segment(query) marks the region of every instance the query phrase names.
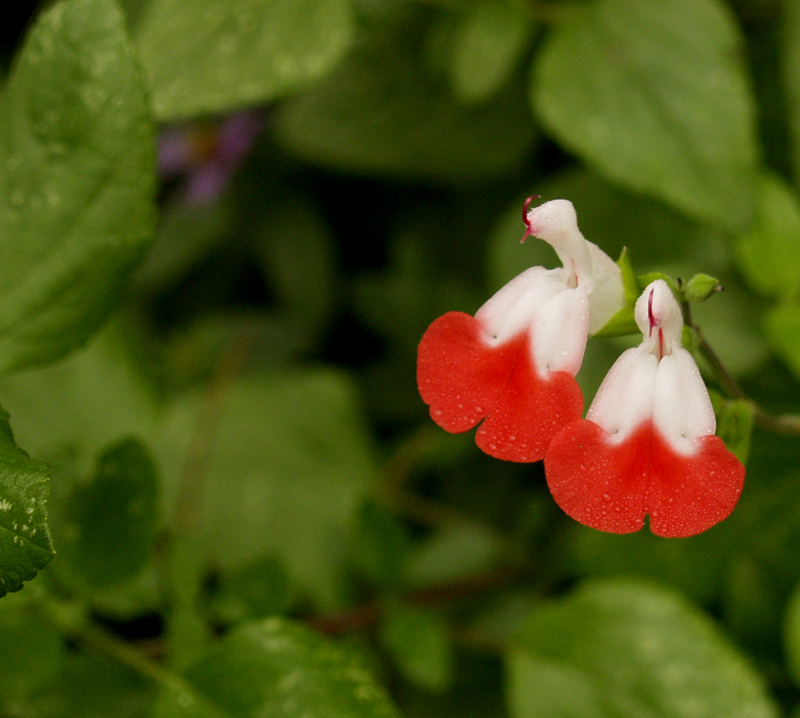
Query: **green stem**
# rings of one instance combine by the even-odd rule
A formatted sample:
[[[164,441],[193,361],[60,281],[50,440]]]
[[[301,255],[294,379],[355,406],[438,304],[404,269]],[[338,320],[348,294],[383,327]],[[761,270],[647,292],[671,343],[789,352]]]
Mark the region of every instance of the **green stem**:
[[[754,402],[748,398],[744,390],[727,370],[724,364],[703,335],[700,327],[693,322],[689,302],[682,302],[682,308],[685,324],[694,331],[697,338],[697,350],[702,355],[709,367],[717,383],[727,395],[731,399],[748,401],[754,409],[754,420],[759,427],[771,433],[800,437],[800,416],[792,414],[775,415],[765,411]]]
[[[158,684],[183,693],[193,693],[192,687],[176,674],[149,659],[127,643],[91,621],[80,606],[48,597],[37,602],[36,607],[61,633],[78,643],[95,652],[129,668],[140,675]]]

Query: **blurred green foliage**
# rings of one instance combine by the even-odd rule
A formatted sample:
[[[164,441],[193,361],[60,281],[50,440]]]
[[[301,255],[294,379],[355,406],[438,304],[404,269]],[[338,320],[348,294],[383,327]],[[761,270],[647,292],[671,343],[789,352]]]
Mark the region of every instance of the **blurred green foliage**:
[[[268,716],[336,718],[761,717],[800,714],[800,207],[800,9],[792,0],[59,0],[24,4],[30,23],[0,27],[0,406],[0,530],[0,607],[0,714],[12,718],[222,718]],[[415,386],[416,345],[429,323],[449,309],[472,313],[499,287],[530,265],[555,266],[556,256],[542,241],[520,245],[522,200],[532,194],[573,201],[585,237],[626,264],[629,281],[659,271],[687,288],[694,320],[729,374],[698,357],[712,392],[720,435],[747,465],[746,488],[732,517],[703,534],[685,539],[603,534],[568,520],[548,496],[542,466],[503,463],[479,453],[470,435],[448,435],[431,422]],[[579,379],[588,403],[608,368],[635,337],[591,338]]]

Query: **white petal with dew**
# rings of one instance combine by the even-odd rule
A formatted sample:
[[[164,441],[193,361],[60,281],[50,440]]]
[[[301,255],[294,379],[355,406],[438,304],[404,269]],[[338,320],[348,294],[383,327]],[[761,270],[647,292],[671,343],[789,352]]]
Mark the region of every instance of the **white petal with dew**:
[[[613,443],[621,443],[640,426],[652,417],[655,383],[659,362],[655,356],[640,346],[625,351],[617,360],[604,379],[587,413],[587,419],[594,422],[610,434]]]
[[[645,339],[643,344],[653,348],[657,347],[658,337],[657,328],[662,329],[665,354],[681,347],[683,321],[680,306],[665,281],[660,279],[649,284],[636,302],[635,311],[636,322]]]
[[[678,348],[660,361],[656,377],[653,404],[653,417],[655,425],[662,436],[676,452],[686,455],[692,454],[696,449],[695,438],[715,434],[716,422],[709,395],[698,368],[691,354],[683,348]]]
[[[586,241],[578,227],[576,213],[571,201],[561,199],[550,201],[532,209],[527,214],[526,219],[530,234],[545,241],[553,247],[562,263],[569,273],[571,278],[578,277],[585,282],[585,287],[588,293],[592,288],[589,284],[591,280],[592,263]]]
[[[589,301],[586,291],[581,285],[574,289],[566,289],[550,298],[540,306],[535,315],[532,326],[531,337],[534,361],[540,376],[546,377],[550,372],[565,371],[574,376],[580,368],[586,345],[589,320]]]
[[[506,284],[479,309],[475,316],[482,326],[487,335],[487,342],[492,345],[499,345],[529,329],[538,310],[549,298],[567,288],[564,279],[564,272],[562,268],[548,270],[541,267],[533,267],[526,270]]]
[[[589,333],[593,334],[597,332],[621,309],[625,306],[625,300],[621,269],[612,259],[595,244],[587,241],[588,250],[591,258],[592,266],[592,274],[594,287],[589,297],[590,307],[590,314]]]

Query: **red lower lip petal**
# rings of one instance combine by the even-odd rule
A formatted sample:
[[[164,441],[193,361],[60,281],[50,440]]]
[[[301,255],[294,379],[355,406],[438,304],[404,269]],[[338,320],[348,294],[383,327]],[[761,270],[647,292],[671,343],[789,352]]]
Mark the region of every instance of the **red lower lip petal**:
[[[690,536],[706,530],[725,518],[732,512],[742,491],[745,469],[717,436],[706,436],[697,440],[697,452],[690,456],[682,455],[671,448],[649,421],[619,444],[612,443],[604,430],[593,422],[582,420],[565,427],[552,441],[545,459],[545,468],[548,484],[555,500],[568,515],[587,526],[614,533],[628,533],[641,529],[646,515],[650,513],[650,527],[655,534],[666,537]]]

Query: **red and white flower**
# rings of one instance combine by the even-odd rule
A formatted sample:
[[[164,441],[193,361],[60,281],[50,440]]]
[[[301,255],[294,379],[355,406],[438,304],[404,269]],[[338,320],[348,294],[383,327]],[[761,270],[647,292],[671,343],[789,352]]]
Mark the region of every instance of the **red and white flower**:
[[[564,266],[554,269],[531,267],[504,286],[478,310],[475,317],[459,312],[449,312],[432,323],[419,344],[417,374],[419,391],[434,421],[449,432],[463,432],[482,422],[476,436],[478,447],[497,458],[529,463],[543,459],[550,440],[560,429],[581,416],[584,400],[574,377],[581,364],[588,334],[599,330],[624,304],[621,272],[613,260],[581,235],[573,205],[567,200],[553,200],[529,211],[530,198],[522,211],[528,234],[538,237],[552,245]]]
[[[648,513],[652,532],[665,537],[689,536],[702,532],[728,516],[735,507],[743,487],[745,468],[714,434],[717,426],[708,393],[692,355],[682,347],[681,338],[683,323],[679,305],[663,279],[650,284],[636,303],[636,320],[645,337],[641,345],[624,352],[606,376],[584,420],[575,421],[561,430],[549,445],[544,463],[548,485],[556,502],[569,516],[588,526],[608,532],[625,533],[640,530]]]

